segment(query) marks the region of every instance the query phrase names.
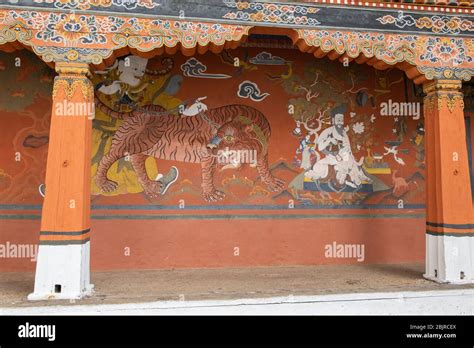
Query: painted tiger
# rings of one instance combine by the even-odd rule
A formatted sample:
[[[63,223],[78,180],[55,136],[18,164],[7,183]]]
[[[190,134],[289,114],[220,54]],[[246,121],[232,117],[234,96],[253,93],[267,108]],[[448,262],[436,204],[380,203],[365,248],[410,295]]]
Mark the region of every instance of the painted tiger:
[[[96,97],[96,107],[108,116],[124,120],[113,136],[110,151],[102,157],[99,163],[95,179],[96,183],[103,192],[110,192],[116,189],[117,183],[107,179],[107,173],[112,164],[119,159],[129,155],[131,163],[146,194],[152,197],[158,196],[162,186],[162,182],[150,180],[146,172],[145,161],[149,155],[158,159],[162,159],[201,164],[201,185],[203,198],[210,203],[224,199],[225,194],[215,188],[213,180],[216,168],[223,165],[216,154],[235,150],[256,151],[256,161],[255,165],[260,177],[270,190],[274,192],[282,190],[285,183],[271,174],[268,165],[268,144],[271,133],[270,126],[265,116],[258,110],[249,106],[241,105],[227,105],[203,111],[193,117],[188,117],[168,112],[162,107],[157,105],[149,105],[134,111],[123,113],[112,110]],[[222,139],[218,144],[210,144],[210,139]]]

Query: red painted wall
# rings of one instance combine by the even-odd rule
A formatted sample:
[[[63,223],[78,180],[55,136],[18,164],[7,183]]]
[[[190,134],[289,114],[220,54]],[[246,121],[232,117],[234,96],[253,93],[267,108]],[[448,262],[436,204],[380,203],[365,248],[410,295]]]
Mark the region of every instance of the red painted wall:
[[[197,163],[149,158],[146,165],[148,176],[153,180],[158,173],[166,175],[174,165],[180,174],[164,195],[153,197],[146,195],[130,163],[124,158],[115,163],[109,171],[108,178],[119,183],[117,189],[109,193],[101,192],[94,175],[102,158],[110,149],[111,138],[121,123],[98,111],[94,122],[92,222],[92,266],[94,270],[190,267],[230,267],[270,265],[357,263],[356,258],[327,258],[326,247],[335,243],[364,245],[364,263],[388,263],[422,261],[424,257],[424,167],[423,118],[381,115],[384,103],[419,102],[410,83],[399,70],[377,71],[368,66],[351,65],[347,67],[325,59],[317,60],[294,50],[253,48],[242,48],[219,55],[208,54],[195,57],[198,63],[180,55],[173,56],[173,68],[163,76],[138,75],[138,86],[129,86],[125,75],[117,93],[109,87],[128,71],[124,61],[117,68],[94,75],[100,101],[117,111],[125,95],[140,107],[150,104],[160,105],[172,112],[181,112],[179,105],[189,106],[198,97],[207,97],[203,102],[211,109],[226,105],[246,105],[261,111],[271,126],[271,135],[267,143],[269,167],[273,176],[285,182],[282,191],[273,192],[260,180],[256,169],[247,165],[237,169],[216,168],[213,184],[227,195],[221,202],[206,202],[201,195],[201,166]],[[37,243],[42,198],[38,189],[44,179],[53,73],[30,53],[0,54],[0,79],[7,88],[0,101],[0,246]],[[339,187],[336,178],[332,178],[332,189],[322,178],[319,187],[305,177],[325,155],[314,145],[300,143],[308,133],[303,121],[320,136],[332,123],[331,114],[342,113],[354,161],[361,161],[362,167],[357,166],[367,177],[355,193],[347,183]],[[0,270],[5,271],[32,271],[35,264],[28,258],[0,257]],[[306,145],[316,149],[309,157],[310,168],[301,168]],[[162,69],[160,57],[147,62],[147,69]],[[243,87],[248,80],[255,88],[253,100]],[[15,56],[21,57],[22,67],[15,71]],[[251,127],[245,130],[258,139],[258,131]],[[324,112],[320,130],[315,117]],[[309,143],[317,142],[316,135],[311,133]],[[24,78],[23,68],[28,70],[28,80]],[[235,58],[240,62],[234,67]]]

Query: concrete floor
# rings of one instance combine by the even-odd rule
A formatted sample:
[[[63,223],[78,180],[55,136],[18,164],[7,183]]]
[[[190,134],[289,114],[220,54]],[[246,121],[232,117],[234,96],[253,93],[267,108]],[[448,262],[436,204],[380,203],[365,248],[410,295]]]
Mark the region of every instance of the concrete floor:
[[[266,267],[250,268],[153,270],[129,271],[97,272],[92,273],[92,282],[95,286],[95,293],[92,297],[75,302],[76,305],[114,304],[162,301],[175,301],[218,300],[264,298],[283,296],[305,296],[356,293],[447,290],[452,289],[474,289],[474,284],[459,286],[433,283],[422,278],[424,264],[398,264],[396,265],[354,265],[320,266]],[[0,307],[20,307],[70,304],[69,301],[50,301],[28,302],[25,297],[33,290],[34,273],[0,273]]]

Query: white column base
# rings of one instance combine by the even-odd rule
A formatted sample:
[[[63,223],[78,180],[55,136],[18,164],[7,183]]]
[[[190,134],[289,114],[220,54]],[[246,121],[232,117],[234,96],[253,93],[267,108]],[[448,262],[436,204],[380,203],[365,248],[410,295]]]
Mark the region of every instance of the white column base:
[[[90,282],[90,241],[83,244],[53,245],[40,245],[38,255],[35,279],[34,292],[28,296],[28,300],[34,301],[39,300],[64,299],[80,299],[86,296],[90,296],[93,291],[93,286]]]
[[[424,278],[440,283],[461,284],[469,284],[474,283],[474,236],[468,236],[436,235],[426,234],[426,271]]]

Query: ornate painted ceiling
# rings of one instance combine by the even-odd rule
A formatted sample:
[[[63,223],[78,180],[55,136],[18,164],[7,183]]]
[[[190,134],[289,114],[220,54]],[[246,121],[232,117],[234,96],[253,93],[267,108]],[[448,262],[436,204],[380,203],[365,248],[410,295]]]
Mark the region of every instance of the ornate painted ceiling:
[[[470,9],[459,12],[435,12],[434,8],[415,6],[394,7],[342,5],[340,0],[333,0],[333,4],[284,3],[224,0],[197,1],[143,0],[0,0],[0,42],[3,50],[12,51],[23,46],[32,50],[47,62],[68,61],[82,61],[100,66],[109,64],[118,56],[131,53],[148,56],[166,53],[172,54],[179,50],[186,55],[210,51],[218,53],[225,48],[235,48],[252,33],[276,34],[289,36],[297,48],[318,58],[327,56],[331,59],[347,59],[369,64],[380,70],[395,65],[403,70],[418,83],[435,78],[451,78],[469,80],[474,71],[473,17]]]

